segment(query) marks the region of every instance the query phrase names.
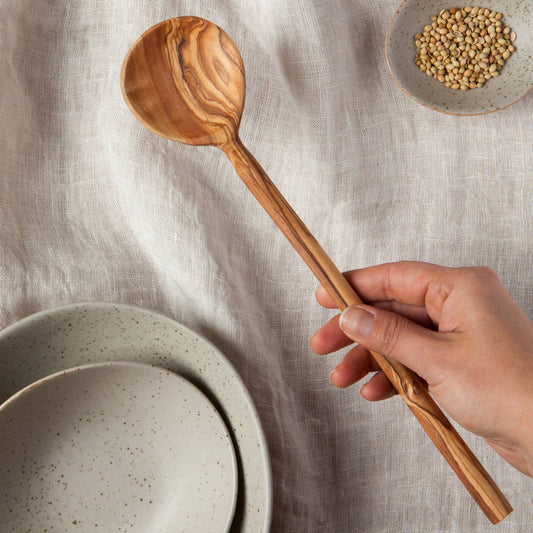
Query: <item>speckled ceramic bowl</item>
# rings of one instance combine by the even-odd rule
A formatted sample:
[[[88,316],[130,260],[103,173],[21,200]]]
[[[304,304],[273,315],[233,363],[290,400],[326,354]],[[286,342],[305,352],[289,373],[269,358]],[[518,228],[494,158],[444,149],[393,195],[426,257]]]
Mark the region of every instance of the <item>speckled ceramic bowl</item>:
[[[474,115],[497,111],[515,102],[525,95],[533,85],[533,2],[529,0],[484,0],[479,3],[458,2],[453,0],[405,0],[399,7],[392,20],[386,38],[386,58],[389,69],[397,84],[410,96],[420,103],[440,112],[461,115]],[[497,77],[489,79],[482,87],[464,91],[447,88],[439,81],[421,71],[415,64],[416,47],[414,41],[414,35],[422,32],[425,25],[431,23],[430,16],[438,14],[441,10],[474,5],[500,12],[504,15],[503,22],[516,33],[515,50],[508,59]]]
[[[0,406],[0,482],[2,531],[132,531],[185,532],[228,531],[231,525],[237,496],[237,466],[232,442],[221,416],[203,393],[184,378],[165,369],[135,362],[103,362],[69,369],[44,378],[21,390]]]
[[[266,533],[270,530],[273,502],[273,485],[268,448],[259,417],[251,397],[238,373],[227,357],[210,342],[171,318],[150,310],[123,304],[95,302],[68,305],[42,311],[21,320],[0,331],[0,404],[28,384],[66,368],[98,362],[129,360],[162,367],[181,375],[205,393],[222,416],[231,434],[237,457],[238,471],[238,500],[230,533]],[[80,527],[62,528],[61,532],[74,531],[79,533]],[[179,517],[174,517],[174,530],[179,532]],[[0,507],[0,518],[6,515]],[[4,531],[0,520],[0,533]]]

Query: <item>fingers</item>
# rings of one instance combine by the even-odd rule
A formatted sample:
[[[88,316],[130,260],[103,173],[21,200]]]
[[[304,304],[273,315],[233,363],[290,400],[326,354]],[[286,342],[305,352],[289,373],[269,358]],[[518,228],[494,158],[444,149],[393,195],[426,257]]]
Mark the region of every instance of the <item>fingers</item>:
[[[437,358],[442,358],[442,354],[448,350],[449,334],[437,333],[421,326],[400,315],[381,309],[364,305],[347,308],[341,315],[339,325],[345,335],[366,348],[397,360],[417,373],[431,385],[435,381],[440,365],[436,363]]]
[[[415,372],[430,385],[438,383],[441,368],[456,339],[453,333],[438,333],[434,331],[443,315],[443,310],[457,307],[453,303],[457,296],[454,286],[458,278],[458,270],[425,263],[413,262],[400,262],[366,268],[345,273],[346,278],[363,300],[374,304],[352,306],[320,328],[311,339],[311,347],[316,353],[327,354],[349,345],[352,340],[360,345],[349,352],[345,359],[331,374],[331,382],[340,387],[349,386],[371,372],[371,364],[375,366],[373,359],[361,346],[397,360]],[[361,392],[362,396],[370,400],[383,399],[394,394],[392,387],[382,372],[377,372]],[[336,308],[335,303],[322,286],[315,291],[318,302],[327,308]],[[449,324],[442,330],[450,332],[456,330],[448,317]]]
[[[347,388],[366,376],[370,372],[376,372],[379,368],[370,354],[366,349],[359,345],[348,352],[340,364],[331,372],[330,377],[331,383],[340,388]]]
[[[332,318],[313,335],[309,341],[311,349],[316,353],[320,355],[328,354],[350,345],[353,344],[353,340],[346,336],[339,326],[339,314]]]
[[[388,301],[394,301],[413,306],[428,306],[428,292],[436,301],[431,303],[434,308],[432,315],[438,315],[438,309],[446,295],[451,289],[451,285],[454,269],[421,262],[399,262],[374,266],[345,273],[345,277],[354,288],[363,301],[367,302]],[[336,307],[332,299],[323,287],[319,287],[316,292],[316,297],[319,303],[325,307],[330,308]]]
[[[336,315],[317,331],[310,339],[310,346],[313,351],[320,355],[324,355],[334,352],[352,344],[353,340],[348,337],[342,330],[339,325],[339,319],[340,315]],[[410,320],[426,328],[433,329],[434,325],[423,306],[411,306],[397,302],[375,302],[374,307],[395,312],[404,316]]]
[[[422,325],[429,327],[433,327],[433,323],[428,314],[424,305],[412,305],[396,301],[372,301],[368,300],[364,303],[395,312],[404,316]],[[336,305],[324,288],[321,285],[316,292],[317,301],[324,307],[332,309],[337,309]]]
[[[422,326],[433,330],[436,326],[429,316],[425,307],[426,306],[421,306],[405,304],[401,302],[391,301],[384,302],[367,302],[374,307],[390,311],[403,316],[416,323]]]
[[[453,270],[427,263],[405,261],[374,266],[368,268],[352,271],[347,277],[349,282],[357,288],[359,294],[364,301],[384,301],[393,300],[412,305],[425,305],[428,288],[431,283],[443,283],[446,279],[446,273]]]
[[[379,371],[361,388],[360,392],[361,396],[369,401],[378,401],[387,399],[397,394],[390,382],[383,372]]]
[[[340,324],[341,314],[334,317],[312,336],[310,342],[311,348],[317,353],[323,355],[336,351],[347,346],[355,341],[361,343],[348,352],[341,363],[330,373],[330,381],[336,386],[342,388],[349,387],[363,378],[370,372],[378,372],[361,390],[361,395],[368,400],[373,401],[388,398],[395,394],[394,389],[368,351],[364,346],[375,351],[395,358],[418,373],[423,380],[435,383],[434,375],[438,374],[439,365],[434,362],[438,353],[442,353],[443,349],[440,345],[443,334],[437,334],[412,322],[408,319],[384,309],[372,308],[368,306],[358,306],[346,310],[342,315],[342,324]]]
[[[384,374],[380,372],[377,364],[366,349],[359,345],[347,353],[343,360],[333,371],[330,375],[330,380],[332,384],[340,388],[345,388],[354,384],[365,377],[371,372],[378,372],[361,389],[360,393],[366,399],[370,401],[375,401],[385,399],[393,396],[396,392]]]
[[[380,371],[379,367],[368,351],[362,345],[357,345],[346,354],[342,361],[330,374],[330,380],[332,384],[340,388],[346,388],[354,384],[372,372],[377,372],[361,390],[361,396],[370,401],[386,399],[397,393],[384,374]],[[345,347],[354,342],[343,333],[339,326],[339,314],[322,327],[310,340],[311,348],[318,354],[324,355]]]

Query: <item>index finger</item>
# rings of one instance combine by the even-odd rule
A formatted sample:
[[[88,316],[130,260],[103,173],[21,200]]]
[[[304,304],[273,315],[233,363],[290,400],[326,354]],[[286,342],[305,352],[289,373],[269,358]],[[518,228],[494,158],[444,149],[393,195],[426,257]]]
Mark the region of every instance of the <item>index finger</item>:
[[[421,306],[426,305],[426,296],[431,285],[438,284],[443,287],[445,293],[449,280],[449,274],[453,269],[423,262],[403,261],[402,262],[390,263],[354,270],[344,273],[345,277],[363,301],[367,302],[386,301],[395,301],[410,305]],[[321,305],[328,308],[336,308],[335,302],[321,285],[316,292],[316,298]]]

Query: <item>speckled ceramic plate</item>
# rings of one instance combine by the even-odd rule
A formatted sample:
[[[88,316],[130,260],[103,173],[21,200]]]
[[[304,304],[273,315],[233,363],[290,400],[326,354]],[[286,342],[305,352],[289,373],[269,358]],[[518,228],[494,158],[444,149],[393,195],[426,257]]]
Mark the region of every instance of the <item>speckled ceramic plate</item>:
[[[227,532],[231,525],[237,494],[237,466],[231,438],[221,417],[204,394],[181,376],[160,367],[125,361],[79,366],[50,375],[22,389],[0,406],[0,511],[3,529],[7,531],[115,531],[203,533],[207,531]]]
[[[253,404],[238,374],[226,358],[212,345],[195,333],[166,316],[136,307],[106,303],[90,303],[69,305],[41,312],[21,320],[0,332],[0,402],[5,401],[20,389],[41,378],[63,369],[95,362],[127,360],[161,366],[184,377],[199,388],[210,400],[222,416],[231,434],[237,458],[238,472],[238,497],[231,533],[265,533],[270,530],[272,503],[272,484],[269,457],[262,429]]]
[[[437,111],[460,115],[474,115],[498,111],[517,101],[527,93],[533,86],[533,2],[529,0],[484,0],[478,3],[460,2],[453,0],[404,0],[396,11],[387,33],[385,49],[387,64],[390,71],[397,84],[410,96],[420,103]],[[438,14],[441,10],[464,6],[480,6],[504,14],[503,22],[516,33],[515,50],[508,59],[497,77],[490,79],[482,87],[464,91],[447,88],[440,82],[422,72],[415,64],[416,47],[414,41],[414,35],[421,32],[426,24],[431,24],[430,16]]]

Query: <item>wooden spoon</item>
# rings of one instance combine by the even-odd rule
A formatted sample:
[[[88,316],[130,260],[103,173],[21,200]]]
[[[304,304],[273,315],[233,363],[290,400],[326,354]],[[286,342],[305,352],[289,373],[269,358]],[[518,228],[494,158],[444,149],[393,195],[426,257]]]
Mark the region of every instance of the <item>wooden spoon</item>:
[[[132,46],[124,61],[121,74],[122,91],[129,108],[140,122],[155,133],[178,142],[194,145],[214,145],[221,149],[229,158],[237,173],[291,243],[335,301],[339,309],[361,303],[360,299],[252,155],[239,139],[239,126],[245,101],[245,78],[243,62],[236,46],[224,31],[209,21],[194,17],[180,17],[164,21],[147,30]],[[497,523],[512,511],[511,506],[489,475],[433,400],[420,380],[414,373],[397,362],[372,351],[373,357],[481,508],[493,523]]]

